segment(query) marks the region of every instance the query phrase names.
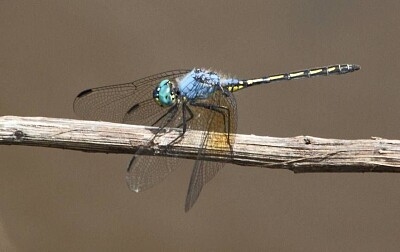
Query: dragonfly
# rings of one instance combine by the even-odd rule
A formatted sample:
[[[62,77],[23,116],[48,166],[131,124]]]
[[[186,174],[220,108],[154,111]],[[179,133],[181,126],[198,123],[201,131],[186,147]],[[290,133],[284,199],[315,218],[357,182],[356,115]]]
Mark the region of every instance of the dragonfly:
[[[74,112],[85,120],[98,120],[130,124],[153,126],[158,128],[153,137],[148,140],[148,145],[167,128],[180,128],[181,135],[177,138],[183,138],[187,130],[198,130],[203,133],[198,136],[200,145],[193,168],[185,203],[185,212],[189,211],[197,200],[204,185],[214,178],[225,163],[205,160],[204,157],[209,154],[218,154],[221,150],[233,154],[233,148],[238,119],[237,110],[237,104],[233,93],[249,87],[283,81],[321,76],[340,75],[353,72],[360,69],[360,65],[350,64],[338,64],[322,67],[312,68],[251,79],[243,79],[231,78],[219,73],[201,68],[167,71],[126,83],[93,88],[82,91],[74,100]],[[129,189],[136,192],[144,191],[165,179],[169,174],[179,166],[179,158],[141,155],[146,147],[138,147],[129,163],[127,171],[126,180]],[[173,151],[173,144],[180,139],[175,139],[166,147],[166,152]]]

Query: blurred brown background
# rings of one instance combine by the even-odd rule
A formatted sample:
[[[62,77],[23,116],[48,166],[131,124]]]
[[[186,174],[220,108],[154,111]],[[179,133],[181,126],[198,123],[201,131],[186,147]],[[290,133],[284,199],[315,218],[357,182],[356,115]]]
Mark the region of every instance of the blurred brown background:
[[[72,111],[72,103],[76,95],[85,88],[129,81],[162,71],[180,68],[207,67],[241,78],[256,77],[287,71],[339,63],[357,63],[363,70],[349,75],[288,82],[275,85],[254,87],[236,94],[239,111],[239,133],[286,137],[304,135],[332,138],[357,139],[375,136],[392,139],[400,139],[399,125],[400,121],[400,87],[398,83],[400,23],[399,1],[176,1],[21,1],[1,0],[0,5],[0,115],[8,115],[77,118]],[[2,251],[255,251],[398,251],[400,247],[400,174],[296,174],[283,170],[275,170],[228,165],[203,191],[197,203],[186,215],[183,208],[192,164],[182,167],[156,187],[140,194],[131,193],[124,182],[125,168],[130,156],[85,153],[45,148],[0,146],[0,247]]]

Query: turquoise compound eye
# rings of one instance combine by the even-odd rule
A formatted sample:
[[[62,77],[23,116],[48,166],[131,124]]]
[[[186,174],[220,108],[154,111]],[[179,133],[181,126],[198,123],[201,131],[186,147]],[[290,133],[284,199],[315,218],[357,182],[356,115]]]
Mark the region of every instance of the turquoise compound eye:
[[[175,95],[172,91],[172,85],[170,81],[168,80],[162,80],[158,86],[154,89],[153,93],[153,97],[154,99],[159,105],[164,107],[173,105],[176,101],[175,99]]]

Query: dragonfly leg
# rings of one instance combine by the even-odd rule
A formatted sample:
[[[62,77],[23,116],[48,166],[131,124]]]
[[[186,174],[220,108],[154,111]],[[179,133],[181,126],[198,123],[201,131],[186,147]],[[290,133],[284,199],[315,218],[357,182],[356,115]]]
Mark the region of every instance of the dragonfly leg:
[[[154,140],[161,131],[173,120],[176,115],[178,111],[178,107],[176,106],[172,106],[168,111],[155,121],[151,126],[154,126],[158,123],[164,119],[166,120],[159,126],[159,127],[152,138],[150,139],[149,144],[150,145],[154,144]]]
[[[171,108],[162,116],[151,126],[153,126],[161,120],[162,118],[167,117],[165,121],[159,126],[159,128],[155,134],[153,140],[157,135],[159,133],[174,119],[178,111],[178,106],[176,105]]]
[[[160,128],[164,128],[175,116],[178,109],[176,104],[175,106],[172,107],[158,119],[150,126],[154,126],[158,123],[164,118],[169,115],[170,115],[170,118],[167,119],[166,124],[165,122],[163,126],[160,126]],[[171,115],[172,113],[172,117]]]
[[[194,117],[194,115],[190,108],[188,106],[184,106],[186,107],[188,112],[189,112],[189,116],[190,116],[186,122],[187,122],[191,121]]]
[[[190,108],[186,105],[185,104],[184,109],[186,108],[187,112],[189,113],[189,117],[186,121],[186,123],[187,123],[192,120],[194,116],[193,113]],[[177,128],[181,128],[182,127],[184,123],[183,122],[177,126]],[[185,128],[184,133],[186,130]]]
[[[185,102],[182,105],[182,123],[178,125],[178,128],[182,127],[182,133],[178,134],[180,135],[178,136],[167,145],[170,146],[174,144],[179,140],[182,138],[186,131],[187,126],[187,122],[191,120],[193,117],[193,112],[187,106]],[[186,118],[186,111],[190,112],[189,113],[190,118],[187,121]]]
[[[227,133],[228,137],[227,138],[228,146],[229,144],[231,151],[232,149],[232,147],[230,141],[230,123],[231,125],[230,118],[230,112],[228,108],[223,106],[219,106],[214,104],[205,103],[201,103],[191,102],[191,105],[194,106],[201,107],[207,109],[212,110],[222,115],[224,123],[225,131],[224,133]],[[222,112],[225,111],[226,113]],[[228,122],[228,123],[226,122],[227,120]]]
[[[154,144],[154,140],[157,136],[175,117],[178,111],[178,107],[176,106],[174,106],[171,108],[155,122],[152,126],[156,126],[154,125],[159,122],[164,118],[166,118],[165,122],[161,123],[163,124],[159,126],[159,128],[151,139],[150,138],[149,145],[150,145]],[[139,155],[142,150],[141,146],[135,153],[130,162],[127,170],[129,172],[133,166],[132,165],[136,158],[136,155]]]

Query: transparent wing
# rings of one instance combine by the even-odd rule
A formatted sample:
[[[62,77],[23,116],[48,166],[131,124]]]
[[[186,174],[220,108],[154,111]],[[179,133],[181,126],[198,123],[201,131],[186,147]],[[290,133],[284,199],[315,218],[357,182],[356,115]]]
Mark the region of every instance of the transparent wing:
[[[128,186],[132,191],[139,192],[148,189],[165,179],[177,166],[178,158],[170,158],[158,156],[146,156],[142,155],[145,148],[139,148],[133,157],[129,164],[126,177],[126,181]],[[182,112],[180,106],[176,106],[176,111],[172,110],[154,126],[161,127],[159,128],[170,127],[176,128],[182,125]],[[149,138],[149,143],[151,140]]]
[[[208,107],[206,106],[190,106],[194,113],[200,115],[190,124],[190,128],[205,131],[202,137],[202,141],[201,149],[198,154],[198,158],[195,163],[191,177],[185,204],[185,211],[189,211],[197,200],[204,185],[208,183],[217,173],[222,168],[224,163],[208,161],[204,160],[203,157],[206,153],[216,155],[228,152],[232,153],[232,147],[234,143],[234,134],[237,130],[237,111],[236,102],[234,96],[229,92],[216,91],[213,95],[202,103],[213,105]]]
[[[191,70],[175,70],[157,74],[128,83],[107,86],[85,90],[78,95],[74,102],[74,111],[80,116],[85,119],[127,123],[132,124],[151,125],[161,127],[178,125],[179,112],[175,114],[175,118],[171,118],[170,112],[169,108],[163,108],[155,103],[152,96],[153,90],[162,80],[169,79],[174,81]],[[163,180],[175,167],[176,159],[151,156],[138,156],[144,150],[140,147],[129,164],[126,180],[130,189],[137,192],[149,188],[153,185]]]
[[[191,70],[174,70],[157,74],[128,83],[112,85],[84,90],[75,99],[73,107],[76,114],[85,119],[92,120],[98,120],[122,123],[131,123],[143,125],[153,125],[152,120],[155,120],[165,113],[168,109],[158,106],[152,99],[153,90],[159,83],[162,79],[169,79],[173,81],[177,78],[188,73]]]

